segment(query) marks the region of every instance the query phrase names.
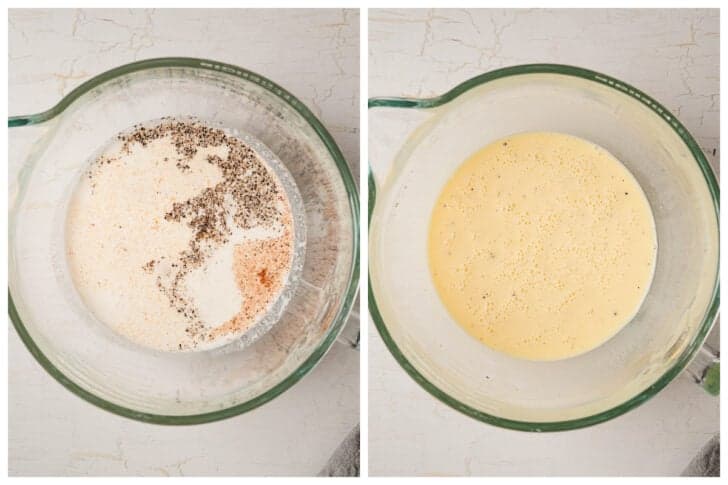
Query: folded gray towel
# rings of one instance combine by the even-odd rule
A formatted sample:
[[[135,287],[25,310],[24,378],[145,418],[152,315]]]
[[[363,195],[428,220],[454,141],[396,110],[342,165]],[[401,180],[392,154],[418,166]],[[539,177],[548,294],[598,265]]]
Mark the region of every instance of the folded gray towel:
[[[347,436],[335,451],[324,468],[319,472],[318,476],[337,477],[345,476],[354,477],[359,476],[360,462],[360,430],[358,424]]]
[[[720,434],[713,437],[701,450],[699,454],[691,461],[687,468],[683,471],[682,476],[720,476]]]

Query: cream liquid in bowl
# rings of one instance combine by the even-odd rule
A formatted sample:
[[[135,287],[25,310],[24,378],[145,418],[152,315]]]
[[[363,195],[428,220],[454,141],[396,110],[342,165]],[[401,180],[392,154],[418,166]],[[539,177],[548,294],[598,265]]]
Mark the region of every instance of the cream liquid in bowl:
[[[272,157],[263,157],[240,137],[196,120],[168,118],[135,126],[132,130],[120,134],[94,159],[78,183],[68,209],[66,225],[67,258],[73,282],[83,302],[95,317],[129,340],[149,348],[166,351],[195,351],[219,347],[276,320],[286,305],[283,296],[294,283],[301,264],[300,228],[295,227],[294,214],[301,202],[293,180],[281,163]]]
[[[624,166],[606,150],[583,139],[564,134],[539,132],[510,136],[486,146],[463,163],[445,185],[432,212],[428,240],[428,256],[431,276],[442,302],[455,321],[471,335],[488,346],[511,356],[533,360],[554,360],[572,357],[596,348],[615,334],[634,317],[647,293],[653,276],[657,247],[655,227],[650,206],[638,182]]]

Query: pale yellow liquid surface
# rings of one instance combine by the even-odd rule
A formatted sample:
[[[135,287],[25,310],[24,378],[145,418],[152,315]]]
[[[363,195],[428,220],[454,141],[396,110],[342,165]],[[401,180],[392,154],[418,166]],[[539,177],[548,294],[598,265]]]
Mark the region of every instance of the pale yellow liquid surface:
[[[558,360],[581,354],[603,344],[633,318],[647,293],[653,274],[657,245],[653,217],[645,195],[631,173],[606,150],[582,139],[557,133],[524,133],[505,138],[483,148],[462,164],[446,184],[433,209],[428,244],[430,270],[437,292],[450,314],[468,333],[493,349],[518,357],[533,360]]]

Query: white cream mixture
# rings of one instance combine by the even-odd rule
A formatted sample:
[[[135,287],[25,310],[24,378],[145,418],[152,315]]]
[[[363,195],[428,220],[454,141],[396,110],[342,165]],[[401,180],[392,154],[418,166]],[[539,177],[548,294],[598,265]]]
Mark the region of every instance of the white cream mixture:
[[[250,166],[270,183],[269,190],[278,189],[277,200],[268,205],[278,212],[268,223],[257,222],[246,228],[235,222],[233,214],[246,209],[228,193],[216,207],[225,219],[228,231],[222,243],[203,238],[198,244],[203,255],[201,265],[191,264],[188,271],[180,272],[181,255],[188,254],[197,230],[189,225],[203,210],[193,210],[180,220],[173,220],[168,215],[176,203],[185,203],[224,181],[223,169],[209,160],[227,160],[229,146],[195,146],[193,156],[181,157],[173,135],[163,135],[142,143],[130,143],[126,152],[121,141],[115,141],[93,164],[80,181],[70,203],[67,219],[67,254],[73,280],[84,303],[98,319],[134,342],[159,350],[200,350],[220,345],[241,334],[263,316],[285,284],[292,258],[290,207],[278,180],[259,158]],[[273,258],[277,270],[268,275],[268,286],[250,285],[261,277],[252,271],[267,271],[240,264],[242,247],[258,244],[255,262]],[[173,295],[183,301],[175,307]],[[193,319],[185,314],[188,310],[197,314]],[[250,301],[258,302],[250,309]],[[181,279],[175,287],[175,278]]]

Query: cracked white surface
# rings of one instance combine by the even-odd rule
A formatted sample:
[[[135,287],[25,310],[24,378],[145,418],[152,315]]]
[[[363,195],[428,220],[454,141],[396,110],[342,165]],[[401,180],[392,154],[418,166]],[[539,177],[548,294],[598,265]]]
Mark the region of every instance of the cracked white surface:
[[[461,82],[481,73],[505,66],[530,63],[562,63],[593,69],[629,83],[650,94],[675,114],[693,134],[711,161],[717,162],[719,131],[719,22],[717,10],[573,10],[569,11],[517,9],[511,10],[389,10],[371,9],[369,13],[369,96],[430,96],[443,93]]]
[[[281,84],[310,107],[334,136],[358,181],[359,151],[359,19],[357,10],[86,10],[9,10],[9,114],[14,115],[43,112],[85,79],[122,64],[151,57],[186,56],[207,58],[247,67]],[[359,354],[338,342],[310,374],[278,398],[249,413],[217,423],[188,427],[166,427],[143,424],[107,413],[81,400],[56,383],[34,360],[11,327],[9,337],[9,475],[313,475],[323,467],[333,450],[359,420]],[[358,327],[358,313],[353,313],[346,330]],[[21,129],[10,132],[11,138],[25,139]],[[11,178],[18,166],[9,166]]]
[[[469,10],[376,10],[369,10],[369,96],[435,96],[478,74],[504,66],[539,62],[572,64],[604,72],[646,91],[678,116],[695,137],[716,169],[719,158],[719,25],[718,10]],[[582,430],[558,433],[534,434],[510,431],[486,425],[458,413],[430,396],[401,369],[385,347],[372,323],[369,327],[369,473],[373,475],[677,475],[719,428],[719,401],[703,392],[684,373],[646,404],[612,421]],[[717,344],[717,330],[709,339]]]

